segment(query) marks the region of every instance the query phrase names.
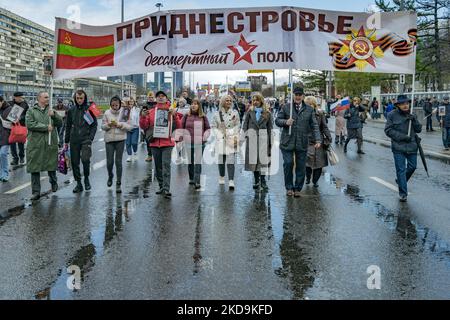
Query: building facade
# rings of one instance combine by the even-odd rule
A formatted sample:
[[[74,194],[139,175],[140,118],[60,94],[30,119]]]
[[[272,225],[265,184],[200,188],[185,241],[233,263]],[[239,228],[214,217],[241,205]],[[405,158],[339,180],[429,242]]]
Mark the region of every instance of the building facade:
[[[49,81],[44,75],[43,64],[43,58],[47,55],[52,55],[54,46],[54,32],[51,30],[15,14],[0,7],[0,94],[9,100],[15,91],[20,91],[24,92],[27,99],[32,101],[36,94],[40,91],[48,89]],[[55,97],[70,97],[73,90],[73,83],[70,79],[66,81],[55,81],[54,86],[54,91]],[[22,73],[27,71],[35,73],[35,81],[20,81],[18,76]]]
[[[89,99],[92,99],[96,104],[101,105],[105,105],[109,104],[111,97],[116,96],[121,96],[121,92],[122,86],[120,82],[115,82],[104,80],[92,78],[78,78],[74,80],[74,89],[76,90],[80,89],[85,91]],[[136,85],[132,82],[124,81],[124,96],[132,97],[136,98]]]

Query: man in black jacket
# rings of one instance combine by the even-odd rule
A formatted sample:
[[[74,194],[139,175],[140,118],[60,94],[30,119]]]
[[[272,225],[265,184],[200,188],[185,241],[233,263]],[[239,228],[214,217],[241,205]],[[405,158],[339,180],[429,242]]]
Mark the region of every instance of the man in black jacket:
[[[358,150],[357,153],[360,154],[366,154],[362,151],[363,137],[362,133],[363,123],[360,116],[360,112],[365,112],[365,107],[361,105],[361,99],[358,97],[353,97],[353,103],[349,106],[351,107],[345,111],[344,117],[347,121],[347,127],[348,135],[344,147],[344,153],[346,153],[348,144],[351,139],[356,139],[357,141]]]
[[[77,184],[73,192],[78,193],[83,191],[83,186],[81,182],[80,163],[80,159],[83,165],[85,188],[87,191],[91,189],[89,178],[90,172],[90,159],[92,155],[92,146],[97,130],[97,119],[89,110],[86,93],[82,90],[77,90],[74,96],[74,105],[68,112],[66,123],[65,143],[66,147],[70,142],[70,151],[73,174]]]
[[[427,132],[431,132],[434,131],[432,125],[432,120],[433,104],[430,98],[427,98],[424,104],[423,105],[423,109],[425,114],[426,120],[426,130]]]
[[[303,88],[294,88],[294,102],[292,118],[290,116],[290,104],[287,104],[280,109],[275,122],[278,127],[282,128],[280,147],[283,157],[283,161],[285,185],[288,196],[300,197],[300,192],[303,187],[305,178],[307,151],[309,141],[308,137],[312,131],[316,148],[320,148],[320,144],[321,140],[319,128],[315,115],[314,109],[303,102],[304,95]],[[296,167],[295,173],[296,177],[294,185],[293,178],[294,154]],[[289,127],[292,127],[291,134],[289,134]]]
[[[16,166],[20,163],[21,165],[25,163],[25,148],[23,143],[15,143],[10,145],[12,158],[13,158],[11,165]],[[25,126],[25,120],[26,112],[28,111],[29,107],[27,103],[23,98],[24,94],[21,92],[15,92],[13,95],[13,100],[8,103],[12,107],[15,105],[17,105],[24,109],[20,117],[19,121],[20,125]]]
[[[391,138],[391,147],[394,157],[397,179],[396,179],[399,189],[400,201],[406,202],[408,194],[407,187],[407,183],[416,169],[417,165],[418,140],[417,133],[421,133],[422,126],[418,120],[416,115],[410,113],[410,104],[411,100],[405,95],[399,95],[396,104],[396,109],[388,114],[385,130],[386,135]],[[411,131],[408,136],[408,133],[411,122]]]

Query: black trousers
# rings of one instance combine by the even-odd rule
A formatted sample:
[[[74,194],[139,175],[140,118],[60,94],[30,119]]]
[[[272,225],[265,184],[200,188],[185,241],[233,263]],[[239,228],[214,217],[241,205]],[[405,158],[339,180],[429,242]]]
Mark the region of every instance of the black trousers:
[[[108,175],[111,179],[114,176],[113,171],[114,163],[116,167],[116,175],[117,181],[121,181],[122,177],[122,161],[124,150],[125,145],[125,141],[117,141],[115,142],[110,142],[105,144],[106,148],[106,152],[107,166]]]
[[[41,189],[40,176],[40,172],[35,172],[37,173],[31,173],[31,182],[32,192],[33,194],[37,193],[40,194]],[[56,184],[57,182],[57,178],[56,171],[49,171],[48,174],[50,183],[52,184]]]
[[[202,169],[202,162],[203,154],[205,147],[204,145],[195,145],[191,144],[190,148],[186,146],[186,150],[189,162],[188,167],[189,180],[192,181],[197,184],[200,184],[200,181]]]
[[[91,144],[72,144],[71,142],[70,146],[71,164],[72,164],[73,174],[75,181],[79,182],[81,181],[80,162],[82,163],[84,176],[86,178],[88,178],[90,174],[90,160],[92,153]]]
[[[14,143],[10,145],[11,153],[12,156],[14,160],[17,160],[25,158],[25,154],[24,145],[23,143]],[[18,146],[19,152],[18,154],[17,150],[17,146]]]
[[[433,129],[432,122],[432,115],[427,114],[425,115],[429,117],[426,118],[426,130],[429,131]]]
[[[322,173],[322,168],[313,169],[309,167],[306,167],[306,178],[309,182],[311,180],[311,176],[314,184],[316,184],[320,178]]]
[[[219,165],[218,163],[220,177],[225,177],[225,168],[227,168],[229,181],[230,180],[234,180],[235,170],[235,159],[236,155],[235,154],[232,154],[228,155],[219,155]]]

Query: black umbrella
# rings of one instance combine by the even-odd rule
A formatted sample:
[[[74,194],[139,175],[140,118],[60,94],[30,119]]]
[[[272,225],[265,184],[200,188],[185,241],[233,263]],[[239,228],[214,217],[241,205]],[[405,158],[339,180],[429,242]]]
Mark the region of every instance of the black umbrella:
[[[427,164],[425,156],[423,149],[421,145],[421,138],[416,135],[415,136],[415,137],[418,147],[420,155],[423,165],[428,177],[429,177],[428,167]]]

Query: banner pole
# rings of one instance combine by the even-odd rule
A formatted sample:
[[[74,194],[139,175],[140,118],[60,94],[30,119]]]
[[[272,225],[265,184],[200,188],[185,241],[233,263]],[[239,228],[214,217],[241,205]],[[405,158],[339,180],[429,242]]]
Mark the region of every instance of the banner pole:
[[[172,81],[172,105],[175,101],[175,95],[176,91],[175,87],[176,81],[176,72],[173,72]]]
[[[53,79],[53,75],[50,75],[50,92],[49,107],[49,111],[53,109],[53,90],[54,84]],[[51,145],[51,136],[52,132],[49,132],[48,143],[48,145]],[[50,116],[49,123],[51,126],[52,124],[52,120]]]
[[[290,104],[290,119],[292,119],[293,113],[293,100],[294,102],[293,95],[293,70],[291,69],[289,69],[289,74],[290,92],[290,98],[289,96]],[[292,126],[290,126],[289,129],[289,135],[291,135],[292,131]]]
[[[410,113],[413,114],[414,108],[415,89],[415,73],[413,74],[412,85],[412,93],[411,104],[411,108]],[[413,121],[410,121],[408,131],[408,136],[411,136],[412,122]]]

